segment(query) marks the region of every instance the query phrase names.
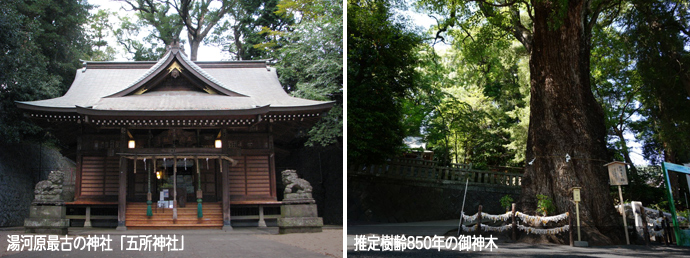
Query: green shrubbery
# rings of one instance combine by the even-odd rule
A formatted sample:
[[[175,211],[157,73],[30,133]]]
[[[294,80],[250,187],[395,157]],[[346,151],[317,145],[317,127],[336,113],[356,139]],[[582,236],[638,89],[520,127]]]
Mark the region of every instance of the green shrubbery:
[[[538,202],[537,203],[537,212],[542,214],[542,216],[546,216],[549,214],[553,214],[555,211],[555,207],[550,197],[544,195],[538,194],[540,195],[537,195]]]

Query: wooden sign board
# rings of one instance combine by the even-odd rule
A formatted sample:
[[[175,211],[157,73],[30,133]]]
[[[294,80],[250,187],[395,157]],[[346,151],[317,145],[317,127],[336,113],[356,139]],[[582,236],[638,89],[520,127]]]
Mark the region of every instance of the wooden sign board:
[[[615,161],[605,165],[603,165],[608,167],[608,168],[610,183],[610,185],[628,185],[628,182],[626,170],[626,163]]]
[[[574,188],[573,191],[573,200],[576,202],[580,202],[581,200],[580,192],[580,188],[578,187],[579,188]]]

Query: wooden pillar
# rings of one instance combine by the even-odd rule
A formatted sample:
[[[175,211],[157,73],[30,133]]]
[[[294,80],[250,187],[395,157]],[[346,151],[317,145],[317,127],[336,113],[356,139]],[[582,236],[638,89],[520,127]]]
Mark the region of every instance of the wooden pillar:
[[[230,203],[229,194],[229,179],[228,175],[229,171],[229,166],[228,162],[224,161],[220,155],[219,157],[220,171],[222,179],[222,198],[223,220],[223,230],[227,231],[233,229],[231,225]],[[221,132],[222,150],[222,154],[227,154],[228,149],[227,138],[227,129],[223,128]]]
[[[173,169],[174,173],[173,184],[173,220],[175,221],[177,218],[177,194],[176,190],[177,186],[177,176],[176,178],[177,172],[177,168],[176,163],[177,165],[177,160],[176,156],[174,156]]]
[[[574,246],[573,229],[572,216],[573,218],[572,208],[572,204],[569,204],[568,207],[568,213],[569,237],[570,245],[571,247]]]
[[[195,161],[195,164],[198,181],[198,188],[196,194],[198,206],[197,204],[197,217],[202,219],[203,215],[203,211],[202,204],[203,193],[201,187],[201,177],[199,164],[199,160],[197,156],[194,157]]]
[[[269,143],[270,152],[269,159],[269,171],[270,193],[273,198],[277,197],[276,175],[275,166],[275,152],[273,142],[273,138],[272,134],[269,133],[268,139]]]
[[[515,241],[517,240],[517,224],[515,220],[515,204],[514,202],[511,206],[510,218],[513,223],[513,234],[511,235],[514,242]]]
[[[126,205],[127,183],[127,161],[125,157],[121,155],[120,159],[119,166],[120,175],[119,173],[119,180],[118,203],[118,223],[117,230],[127,230],[125,222],[126,220],[125,214],[126,212]],[[124,153],[127,147],[127,131],[125,128],[121,128],[120,147],[120,151]]]
[[[84,227],[85,228],[90,228],[92,227],[90,213],[91,215],[91,206],[86,206],[85,218]]]
[[[481,235],[481,229],[482,213],[482,205],[479,205],[478,207],[477,220],[476,222],[477,228],[476,230],[478,235]]]
[[[151,182],[151,172],[156,169],[155,164],[155,157],[153,157],[152,164],[152,169],[149,170],[146,166],[144,167],[147,172],[147,181],[148,185],[147,196],[147,216],[151,217],[152,215],[153,217],[152,208],[151,206],[152,204]]]
[[[75,201],[81,194],[81,186],[82,166],[83,162],[82,161],[82,152],[83,140],[82,136],[83,132],[80,125],[80,132],[78,137],[77,138],[76,164],[76,172],[75,170],[76,175],[74,184],[75,186],[75,190],[74,195]]]

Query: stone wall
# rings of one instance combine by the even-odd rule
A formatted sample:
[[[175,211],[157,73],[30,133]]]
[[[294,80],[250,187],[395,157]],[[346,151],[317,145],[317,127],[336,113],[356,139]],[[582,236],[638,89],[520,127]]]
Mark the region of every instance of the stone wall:
[[[459,218],[463,200],[465,184],[449,184],[426,182],[417,182],[409,180],[387,178],[371,176],[352,175],[352,173],[348,173],[348,221],[357,222],[398,223],[406,222],[457,219]],[[469,185],[465,205],[465,213],[470,215],[476,213],[478,205],[483,205],[483,211],[492,214],[506,213],[499,203],[500,198],[509,193],[515,201],[519,198],[520,188],[509,187],[478,185]]]
[[[28,217],[30,205],[34,197],[33,191],[36,184],[41,180],[47,179],[48,173],[52,170],[64,170],[68,176],[75,168],[75,164],[61,155],[60,152],[52,148],[32,143],[21,143],[23,144],[0,145],[0,227],[17,226],[22,226],[24,223],[24,218]],[[68,186],[64,191],[69,195],[70,188]]]
[[[342,225],[343,221],[343,150],[342,146],[334,145],[324,147],[305,147],[283,153],[276,152],[276,166],[277,190],[278,200],[283,200],[283,191],[285,187],[282,182],[281,177],[281,171],[285,169],[296,169],[299,177],[308,181],[312,186],[313,190],[312,194],[316,202],[318,209],[318,215],[323,218],[324,224],[329,224]]]

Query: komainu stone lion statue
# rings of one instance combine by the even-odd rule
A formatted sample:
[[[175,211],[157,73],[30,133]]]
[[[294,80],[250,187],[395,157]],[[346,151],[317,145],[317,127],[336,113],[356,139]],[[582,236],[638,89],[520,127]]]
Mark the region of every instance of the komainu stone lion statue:
[[[295,193],[312,193],[312,188],[309,182],[303,179],[299,178],[295,170],[283,170],[282,173],[282,181],[286,186],[284,192],[286,194],[293,193],[293,189],[297,188],[296,189]]]
[[[35,193],[35,201],[40,202],[50,202],[61,201],[62,199],[61,197],[63,184],[64,172],[60,171],[52,171],[48,176],[48,180],[44,180],[37,183],[34,193]]]

